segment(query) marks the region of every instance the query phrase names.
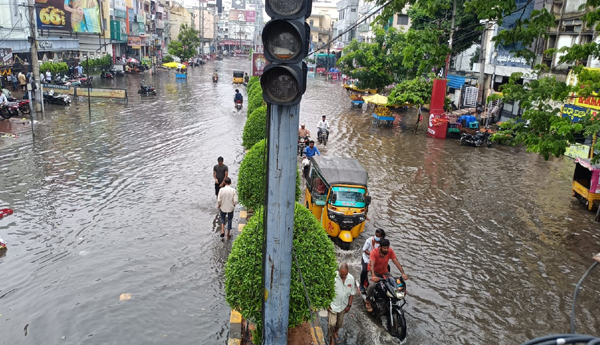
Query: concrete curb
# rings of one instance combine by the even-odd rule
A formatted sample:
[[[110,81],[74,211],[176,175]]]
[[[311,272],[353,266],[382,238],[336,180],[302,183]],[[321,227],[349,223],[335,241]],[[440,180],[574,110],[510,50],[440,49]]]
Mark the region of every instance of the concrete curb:
[[[244,321],[241,315],[238,311],[232,309],[230,316],[230,328],[227,345],[241,345],[242,339],[242,324]],[[314,331],[311,327],[312,344],[325,344],[325,339],[320,325],[316,325]],[[247,223],[248,213],[247,209],[242,206],[239,216],[238,231],[241,232]],[[305,345],[311,345],[310,343]]]

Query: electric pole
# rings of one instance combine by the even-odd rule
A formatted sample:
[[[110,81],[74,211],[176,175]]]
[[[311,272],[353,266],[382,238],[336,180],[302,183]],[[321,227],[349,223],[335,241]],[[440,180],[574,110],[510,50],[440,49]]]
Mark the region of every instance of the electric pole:
[[[447,56],[446,60],[446,64],[444,72],[444,77],[447,77],[450,64],[450,62],[452,55],[453,37],[455,30],[455,20],[456,14],[457,0],[453,0],[453,9],[451,21],[451,28],[449,42],[449,47],[450,51]]]
[[[486,44],[486,39],[488,28],[488,22],[485,22],[485,26],[482,35],[479,58],[480,68],[478,83],[478,99],[483,105],[484,101],[484,85],[485,70]]]
[[[40,74],[39,69],[38,53],[37,44],[37,32],[35,11],[34,0],[28,0],[29,27],[30,31],[30,36],[28,40],[30,44],[31,66],[34,79],[39,78]],[[35,92],[35,96],[37,101],[39,102],[35,102],[35,110],[40,112],[41,108],[41,103],[43,100],[38,87]],[[40,86],[42,81],[39,79]],[[33,118],[32,121],[33,124]]]

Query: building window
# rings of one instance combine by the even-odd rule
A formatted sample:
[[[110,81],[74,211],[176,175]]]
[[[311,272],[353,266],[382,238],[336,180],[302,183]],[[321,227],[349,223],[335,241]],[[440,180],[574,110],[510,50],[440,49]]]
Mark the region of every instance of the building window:
[[[312,28],[314,25],[314,20],[311,19],[309,22],[309,24]]]
[[[351,11],[352,12],[356,12],[356,8],[352,8]]]
[[[397,20],[397,24],[400,25],[408,25],[409,18],[408,15],[402,14],[398,14]]]

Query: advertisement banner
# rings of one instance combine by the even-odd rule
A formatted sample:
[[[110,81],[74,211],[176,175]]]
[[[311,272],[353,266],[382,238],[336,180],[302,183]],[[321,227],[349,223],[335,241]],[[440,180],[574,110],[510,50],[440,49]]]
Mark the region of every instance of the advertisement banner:
[[[246,0],[232,0],[232,8],[237,9],[245,9],[246,5]]]
[[[111,36],[111,40],[120,41],[121,39],[121,34],[120,21],[115,20],[111,20],[110,23]]]
[[[594,111],[593,109],[575,106],[570,104],[564,104],[562,111],[562,116],[571,118],[572,122],[579,122],[581,118],[585,117],[586,115],[590,115],[594,117],[597,115],[597,111]]]
[[[80,33],[101,33],[100,8],[98,0],[36,0],[35,4],[37,15],[38,29],[70,31]]]
[[[130,46],[141,46],[141,38],[136,36],[129,36],[128,39],[127,45]]]
[[[12,49],[8,48],[0,48],[0,66],[12,66],[13,62],[13,58]]]
[[[581,144],[571,144],[566,150],[564,154],[565,156],[576,159],[577,158],[589,158],[590,148],[590,146]]]
[[[126,12],[126,4],[124,0],[114,0],[114,4],[115,14],[117,10],[124,12]]]
[[[236,21],[255,22],[256,18],[256,12],[254,11],[238,10],[230,10],[229,13],[229,20]]]
[[[575,105],[577,105],[581,107],[594,109],[599,110],[600,110],[600,97],[593,95],[594,96],[584,97],[578,96],[580,97],[575,98]]]
[[[260,77],[263,73],[264,69],[268,64],[269,62],[265,59],[264,54],[260,53],[253,53],[252,56],[252,76],[256,76]]]

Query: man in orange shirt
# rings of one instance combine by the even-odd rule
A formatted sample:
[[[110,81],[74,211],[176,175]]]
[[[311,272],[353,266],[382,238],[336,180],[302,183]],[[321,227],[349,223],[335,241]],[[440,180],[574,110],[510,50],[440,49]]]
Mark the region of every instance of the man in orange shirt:
[[[370,260],[368,269],[371,273],[371,280],[367,289],[367,297],[365,301],[365,306],[368,312],[372,312],[371,301],[376,284],[380,279],[381,276],[389,275],[388,266],[389,259],[393,261],[393,262],[400,271],[404,280],[408,280],[408,276],[404,273],[404,269],[399,262],[394,252],[390,247],[390,241],[384,238],[380,240],[380,246],[370,252]]]

